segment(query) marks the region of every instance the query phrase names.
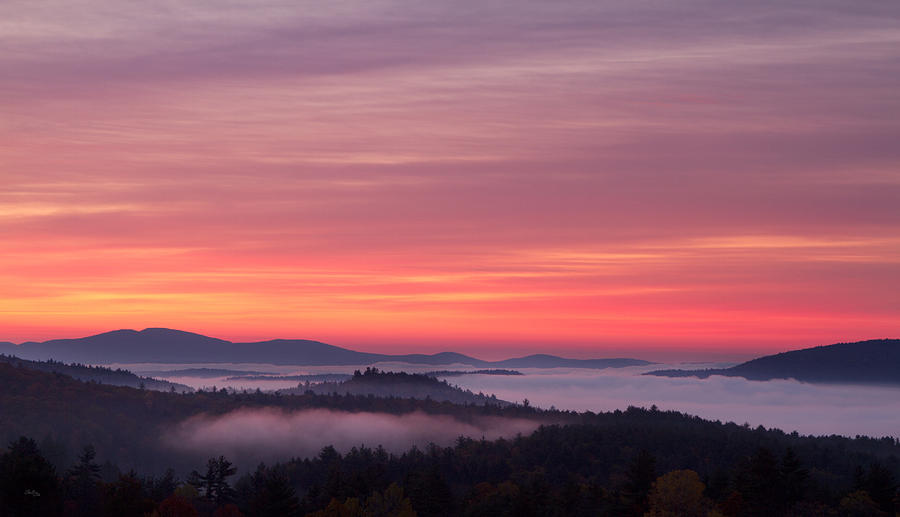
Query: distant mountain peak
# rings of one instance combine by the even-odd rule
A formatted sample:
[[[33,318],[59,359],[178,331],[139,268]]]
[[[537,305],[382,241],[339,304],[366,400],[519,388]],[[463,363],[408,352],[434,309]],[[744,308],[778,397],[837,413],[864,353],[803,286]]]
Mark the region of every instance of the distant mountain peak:
[[[97,364],[130,363],[260,363],[315,366],[336,365],[369,365],[381,362],[397,362],[432,365],[465,364],[482,368],[503,367],[514,364],[524,367],[543,368],[563,367],[604,368],[651,364],[646,361],[631,359],[568,359],[545,354],[536,354],[522,358],[499,361],[486,361],[451,351],[434,354],[387,354],[360,352],[313,340],[297,339],[275,339],[264,341],[236,343],[187,331],[158,327],[149,327],[142,330],[122,329],[76,339],[57,339],[40,343],[28,342],[16,347],[15,353],[23,358],[37,360],[53,359],[61,361]]]
[[[119,329],[92,335],[95,336],[104,336],[125,335],[135,335],[139,333],[139,332],[133,329]]]
[[[176,334],[181,335],[185,334],[190,335],[201,335],[196,333],[174,329],[162,327],[149,327],[141,330],[139,333],[144,334]]]
[[[208,336],[202,334],[175,329],[160,327],[148,327],[136,333],[143,336],[161,337],[180,338],[193,338],[207,340],[213,340],[225,342],[225,340]]]
[[[779,353],[756,358],[726,369],[688,370],[661,370],[647,373],[651,375],[674,377],[697,377],[704,378],[714,375],[741,377],[752,380],[791,379],[808,382],[830,383],[877,384],[900,384],[900,339],[872,339],[858,342],[825,345]]]

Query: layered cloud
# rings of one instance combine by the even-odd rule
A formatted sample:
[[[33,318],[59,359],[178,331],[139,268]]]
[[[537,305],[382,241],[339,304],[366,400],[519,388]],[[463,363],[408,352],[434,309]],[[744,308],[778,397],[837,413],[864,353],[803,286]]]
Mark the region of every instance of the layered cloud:
[[[480,343],[520,350],[561,346],[580,356],[639,347],[777,349],[896,334],[900,291],[900,183],[897,6],[878,2],[677,2],[328,2],[169,2],[149,4],[103,1],[14,1],[0,4],[0,243],[0,340],[38,339],[126,327],[171,326],[232,338],[305,337],[388,351],[448,347],[481,351]]]

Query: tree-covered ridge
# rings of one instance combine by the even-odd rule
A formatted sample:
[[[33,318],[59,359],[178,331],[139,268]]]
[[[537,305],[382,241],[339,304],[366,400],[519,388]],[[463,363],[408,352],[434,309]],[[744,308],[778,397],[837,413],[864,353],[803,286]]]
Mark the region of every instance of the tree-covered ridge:
[[[0,433],[11,445],[0,463],[0,486],[9,487],[0,504],[29,504],[34,500],[15,498],[29,489],[21,480],[42,482],[44,501],[91,512],[66,515],[214,515],[304,515],[361,515],[388,506],[393,515],[478,515],[662,515],[675,494],[688,494],[699,515],[833,515],[896,510],[896,481],[900,473],[900,443],[892,438],[811,437],[742,425],[709,421],[672,411],[635,408],[604,413],[548,411],[522,405],[460,405],[437,401],[350,395],[231,393],[223,390],[178,394],[80,382],[68,377],[0,364]],[[288,411],[310,408],[402,414],[418,411],[466,420],[487,416],[533,419],[545,424],[531,435],[493,441],[462,438],[452,447],[428,447],[394,455],[372,443],[344,452],[327,446],[317,457],[292,459],[231,476],[228,458],[190,456],[160,447],[159,436],[189,416],[273,406]],[[21,442],[20,435],[34,437],[38,442]],[[6,508],[0,506],[0,515],[17,515]],[[93,443],[97,452],[80,452]]]
[[[34,442],[23,437],[12,442],[0,461],[0,515],[73,515],[338,516],[399,515],[446,516],[576,516],[585,515],[638,516],[701,516],[894,515],[899,508],[897,454],[883,456],[856,453],[830,438],[804,438],[771,431],[700,421],[677,413],[631,408],[613,414],[612,425],[581,424],[544,426],[529,436],[489,441],[461,437],[453,447],[412,448],[400,454],[392,454],[379,447],[357,447],[343,453],[326,446],[317,456],[265,465],[239,475],[225,456],[211,458],[181,481],[174,472],[144,478],[133,472],[100,478],[101,468],[89,446],[61,476]],[[898,444],[892,440],[863,441],[862,446],[897,450]],[[663,426],[640,424],[657,420],[676,426],[669,434]],[[709,435],[697,433],[705,427],[717,429]],[[715,457],[708,454],[715,448],[722,452]],[[38,492],[42,498],[22,496]],[[687,430],[694,441],[685,441]],[[712,437],[709,446],[700,442]]]
[[[217,378],[218,377],[238,377],[260,375],[276,375],[270,372],[213,368],[184,368],[180,369],[163,370],[149,371],[141,371],[146,375],[150,376],[173,377]]]
[[[516,370],[504,369],[486,369],[482,370],[469,370],[465,371],[457,370],[442,370],[425,372],[424,375],[434,377],[445,377],[469,375],[494,375],[517,376],[523,375],[522,373]]]
[[[295,381],[315,383],[322,382],[337,382],[344,381],[351,378],[351,374],[327,373],[321,374],[309,374],[287,375],[268,374],[252,375],[241,375],[228,377],[226,380],[233,381],[237,380],[252,381]]]
[[[0,362],[23,368],[45,372],[63,374],[78,380],[106,384],[161,391],[168,391],[175,390],[179,392],[194,391],[191,387],[185,385],[138,375],[123,369],[113,369],[101,366],[93,366],[76,363],[68,364],[54,360],[40,361],[31,361],[12,356],[0,354]]]
[[[157,471],[170,466],[185,469],[190,468],[190,459],[182,456],[167,458],[172,453],[161,448],[159,437],[188,418],[199,414],[220,415],[241,409],[276,408],[286,411],[309,409],[330,409],[340,411],[406,414],[418,411],[436,415],[448,415],[466,423],[484,416],[532,418],[545,422],[555,422],[565,418],[574,418],[574,414],[555,412],[538,412],[533,408],[518,406],[502,407],[498,404],[462,405],[430,399],[302,393],[297,395],[270,394],[259,392],[229,392],[225,390],[201,390],[186,394],[145,390],[79,381],[63,374],[42,372],[0,363],[0,440],[11,440],[21,435],[31,436],[48,445],[48,455],[55,464],[64,464],[70,454],[86,443],[97,444],[100,457],[115,457],[117,463],[126,468],[140,467]]]
[[[363,371],[357,370],[349,379],[339,382],[323,382],[314,384],[308,381],[296,388],[279,391],[285,394],[298,394],[303,393],[353,395],[423,399],[451,402],[458,404],[494,405],[507,406],[509,402],[497,399],[495,395],[487,395],[483,393],[474,393],[449,384],[446,380],[439,380],[429,374],[412,374],[404,372],[385,372],[371,366]]]
[[[726,429],[721,442],[692,449],[693,444],[707,437],[691,429],[692,441],[673,444],[688,437],[677,431],[658,442],[665,429],[634,426],[641,421],[660,420],[685,423],[693,420],[684,415],[633,408],[613,415],[621,421],[630,421],[629,425],[600,426],[591,424],[543,427],[531,435],[493,441],[460,438],[454,447],[414,449],[396,456],[379,449],[358,448],[342,456],[328,447],[316,458],[296,460],[272,468],[300,488],[302,508],[351,509],[369,494],[396,483],[409,495],[414,509],[422,515],[559,515],[672,515],[835,515],[858,504],[874,515],[883,510],[892,516],[897,507],[897,457],[890,456],[887,465],[874,459],[862,465],[823,467],[835,450],[810,448],[808,443],[786,441],[766,430]],[[724,451],[719,457],[705,456],[716,447]]]
[[[350,374],[332,373],[322,373],[320,374],[299,374],[289,375],[267,374],[248,374],[229,376],[226,380],[233,381],[237,380],[256,381],[294,381],[314,383],[328,382],[331,383],[339,383],[350,379],[354,376]],[[500,369],[488,369],[486,370],[443,370],[426,372],[420,375],[432,377],[449,377],[467,375],[522,375],[522,373],[514,370]],[[398,393],[394,396],[400,396]]]
[[[793,379],[806,382],[869,384],[900,384],[900,339],[880,339],[849,343],[842,343],[786,352],[762,357],[726,369],[680,370],[658,370],[644,374],[671,377],[693,377],[706,378],[712,375],[743,377],[750,380]]]

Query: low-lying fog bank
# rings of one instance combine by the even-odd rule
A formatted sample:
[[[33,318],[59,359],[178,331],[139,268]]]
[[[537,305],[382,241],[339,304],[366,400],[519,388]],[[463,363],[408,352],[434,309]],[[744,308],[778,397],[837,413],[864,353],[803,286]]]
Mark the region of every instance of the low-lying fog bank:
[[[809,384],[789,380],[749,381],[742,378],[714,376],[707,379],[642,376],[643,371],[668,368],[720,368],[727,364],[656,365],[602,370],[578,369],[519,369],[525,376],[466,375],[447,378],[448,382],[477,393],[495,394],[500,399],[520,402],[527,397],[532,405],[582,411],[606,411],[625,408],[630,405],[676,410],[714,420],[731,421],[817,435],[838,434],[849,436],[862,435],[900,437],[900,387]],[[350,373],[360,366],[299,367],[252,364],[166,365],[171,369],[202,366],[270,372],[283,375],[329,373]],[[270,390],[297,386],[293,381],[266,381],[228,380],[224,378],[190,378],[175,376],[164,379],[198,388],[211,386]],[[398,371],[421,372],[443,369],[472,369],[463,365],[448,366],[385,364],[378,369]],[[160,365],[141,365],[136,371],[160,369]]]
[[[228,388],[252,391],[258,389],[265,391],[293,388],[298,386],[297,380],[259,379],[234,378],[234,374],[224,375],[215,375],[203,374],[185,375],[184,371],[206,369],[211,371],[220,370],[247,371],[264,374],[281,376],[327,374],[352,374],[354,370],[363,370],[372,365],[309,366],[274,365],[263,363],[173,363],[169,364],[151,363],[116,363],[108,366],[114,368],[123,368],[135,373],[186,385],[194,389]],[[474,370],[472,366],[457,364],[435,366],[431,365],[414,365],[403,363],[378,363],[374,365],[380,370],[413,373],[421,373],[444,369],[451,370]]]
[[[539,425],[536,421],[495,417],[481,417],[470,423],[460,421],[448,415],[430,415],[420,412],[398,415],[364,412],[354,413],[321,409],[287,412],[275,409],[246,409],[218,416],[201,415],[188,419],[163,438],[164,443],[175,450],[208,457],[223,454],[237,463],[247,466],[289,458],[315,456],[325,446],[332,445],[342,453],[355,446],[365,445],[374,448],[380,445],[390,452],[402,452],[414,445],[422,448],[432,442],[442,446],[451,445],[459,436],[492,439],[532,433]]]
[[[900,388],[872,386],[810,384],[790,380],[750,381],[742,378],[714,376],[707,379],[687,378],[671,378],[639,375],[647,368],[596,371],[579,369],[535,370],[522,370],[525,375],[504,377],[481,375],[462,376],[453,380],[462,388],[493,393],[502,399],[521,402],[526,397],[532,405],[547,408],[554,406],[560,409],[603,411],[622,409],[630,405],[648,407],[655,405],[664,410],[675,410],[709,419],[779,428],[788,432],[818,435],[839,434],[849,436],[863,435],[900,437]]]

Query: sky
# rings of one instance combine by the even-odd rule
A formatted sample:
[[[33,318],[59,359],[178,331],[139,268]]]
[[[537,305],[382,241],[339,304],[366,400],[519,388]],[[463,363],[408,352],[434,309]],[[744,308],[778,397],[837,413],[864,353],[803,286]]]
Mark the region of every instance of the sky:
[[[394,352],[457,350],[489,359],[537,351],[577,357],[736,358],[821,344],[900,336],[900,3],[876,1],[784,0],[751,2],[661,1],[417,1],[4,0],[0,13],[0,342],[84,336],[118,328],[171,327],[233,340],[311,338],[360,350]]]

